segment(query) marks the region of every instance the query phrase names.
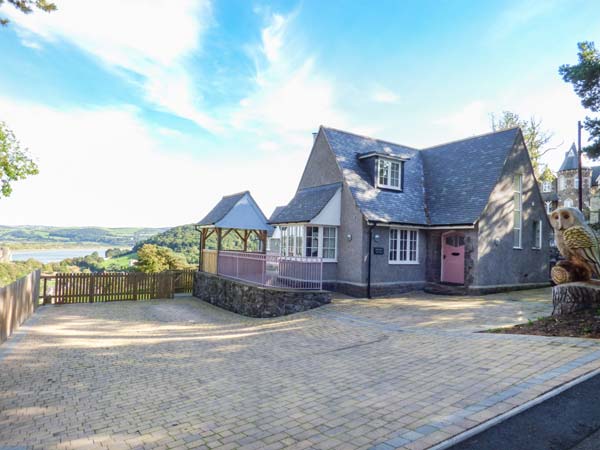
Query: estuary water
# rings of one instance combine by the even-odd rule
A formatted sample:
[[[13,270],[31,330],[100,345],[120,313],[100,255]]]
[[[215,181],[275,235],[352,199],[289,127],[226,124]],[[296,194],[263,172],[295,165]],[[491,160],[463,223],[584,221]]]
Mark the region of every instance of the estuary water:
[[[95,250],[101,257],[105,257],[105,251],[110,247],[99,247],[97,248],[69,248],[47,249],[16,250],[12,251],[12,261],[24,261],[33,258],[43,263],[58,262],[68,258],[79,257],[83,257],[92,254]]]

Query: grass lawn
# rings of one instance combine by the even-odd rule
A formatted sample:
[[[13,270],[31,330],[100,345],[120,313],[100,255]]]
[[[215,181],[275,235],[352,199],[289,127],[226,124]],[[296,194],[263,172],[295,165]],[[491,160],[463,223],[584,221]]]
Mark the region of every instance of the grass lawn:
[[[102,264],[102,267],[108,271],[118,271],[128,269],[130,268],[130,261],[138,258],[137,252],[133,252],[116,258],[105,259]]]

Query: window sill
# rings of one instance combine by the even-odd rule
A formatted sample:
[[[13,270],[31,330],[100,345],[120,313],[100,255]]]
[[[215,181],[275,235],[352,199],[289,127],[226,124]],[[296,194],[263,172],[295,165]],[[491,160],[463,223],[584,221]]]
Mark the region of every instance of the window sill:
[[[536,250],[539,251],[543,249],[540,247],[532,247],[532,250]]]
[[[388,259],[388,264],[393,265],[418,265],[421,264],[417,261],[389,261]]]
[[[514,250],[523,250],[523,248],[521,247],[513,247]]]
[[[376,187],[380,189],[393,191],[397,192],[401,192],[404,190],[400,187],[389,186],[377,184]]]

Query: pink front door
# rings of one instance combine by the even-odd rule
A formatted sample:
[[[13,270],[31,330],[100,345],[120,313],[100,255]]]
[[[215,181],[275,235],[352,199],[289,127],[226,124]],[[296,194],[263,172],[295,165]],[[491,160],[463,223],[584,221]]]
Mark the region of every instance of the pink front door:
[[[459,232],[450,232],[442,235],[442,270],[441,281],[451,283],[464,284],[464,264],[465,244],[464,235]]]

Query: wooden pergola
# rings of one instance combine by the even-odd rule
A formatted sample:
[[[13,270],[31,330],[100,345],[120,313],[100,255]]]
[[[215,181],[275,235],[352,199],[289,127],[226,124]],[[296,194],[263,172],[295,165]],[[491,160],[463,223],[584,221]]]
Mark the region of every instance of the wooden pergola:
[[[249,192],[244,192],[223,197],[215,207],[196,225],[196,229],[201,233],[199,248],[199,270],[211,273],[218,273],[219,254],[223,251],[223,241],[229,234],[234,233],[242,242],[242,252],[248,253],[248,243],[253,234],[260,243],[258,252],[252,252],[266,254],[267,242],[267,236],[272,227],[267,223],[267,219],[251,196]],[[207,240],[216,232],[216,250],[206,249]]]

